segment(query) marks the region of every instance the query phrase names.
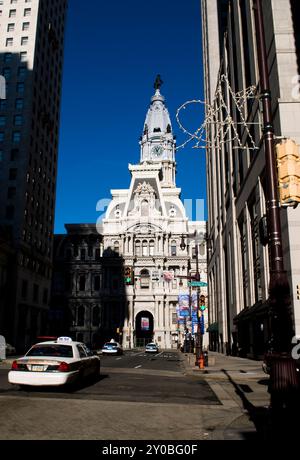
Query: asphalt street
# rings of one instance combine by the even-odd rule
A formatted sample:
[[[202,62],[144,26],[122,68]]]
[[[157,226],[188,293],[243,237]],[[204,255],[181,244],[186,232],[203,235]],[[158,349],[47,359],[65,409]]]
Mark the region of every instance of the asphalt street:
[[[186,356],[179,352],[164,352],[154,356],[148,355],[141,351],[130,351],[121,356],[102,356],[100,378],[96,381],[87,382],[73,390],[58,388],[35,388],[28,391],[20,390],[19,387],[10,385],[7,380],[10,362],[0,363],[0,440],[173,440],[247,439],[255,437],[255,426],[249,421],[245,411],[234,394],[233,387],[223,373],[217,380],[214,373],[207,375],[195,372],[187,364]],[[241,426],[242,434],[234,428],[227,430],[227,427]]]

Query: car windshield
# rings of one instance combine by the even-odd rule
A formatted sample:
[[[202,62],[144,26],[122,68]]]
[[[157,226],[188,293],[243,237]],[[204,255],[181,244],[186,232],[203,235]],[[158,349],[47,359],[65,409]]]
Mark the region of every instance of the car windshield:
[[[105,344],[104,347],[107,348],[116,348],[118,345],[115,343],[107,343],[109,344]]]
[[[156,348],[156,345],[154,344],[148,344],[147,347],[150,348]]]
[[[73,356],[73,351],[72,346],[64,345],[41,345],[39,346],[35,346],[30,349],[26,355],[27,356],[32,356],[41,357],[45,356],[49,357],[57,357],[72,358]]]

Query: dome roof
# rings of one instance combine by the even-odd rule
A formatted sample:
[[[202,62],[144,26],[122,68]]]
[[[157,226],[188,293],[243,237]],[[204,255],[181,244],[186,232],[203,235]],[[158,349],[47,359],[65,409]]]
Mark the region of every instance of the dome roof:
[[[147,114],[145,123],[144,130],[148,132],[148,136],[151,138],[153,135],[171,133],[172,131],[172,127],[170,118],[168,110],[165,105],[165,98],[161,94],[159,89],[157,89],[155,95],[151,99],[151,104]]]

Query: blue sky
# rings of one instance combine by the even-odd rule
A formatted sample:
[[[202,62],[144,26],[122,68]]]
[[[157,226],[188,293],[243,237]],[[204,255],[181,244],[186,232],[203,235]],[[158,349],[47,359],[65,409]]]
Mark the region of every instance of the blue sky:
[[[69,0],[69,6],[66,36],[57,190],[55,233],[65,233],[65,223],[93,223],[100,217],[95,206],[100,199],[110,198],[110,189],[128,188],[130,184],[129,163],[138,163],[140,156],[139,140],[151,98],[154,93],[153,85],[157,74],[161,75],[164,84],[161,90],[166,99],[178,145],[187,140],[180,130],[175,117],[177,109],[188,100],[203,99],[203,81],[200,0],[153,0],[146,2],[139,0],[117,0],[108,2],[103,0]],[[177,186],[182,188],[182,200],[206,199],[205,154],[203,150],[193,149],[192,145],[177,152]],[[202,122],[201,106],[196,106],[184,111],[182,121],[190,131],[196,130]],[[189,212],[189,217],[196,219],[195,203],[193,212]]]

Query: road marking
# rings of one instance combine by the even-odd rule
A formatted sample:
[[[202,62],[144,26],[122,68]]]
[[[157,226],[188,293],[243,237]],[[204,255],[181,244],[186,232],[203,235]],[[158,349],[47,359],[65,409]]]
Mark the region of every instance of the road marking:
[[[116,358],[116,360],[121,360],[123,358],[118,357],[120,358]]]
[[[142,367],[142,365],[139,365],[133,368],[138,369]]]

